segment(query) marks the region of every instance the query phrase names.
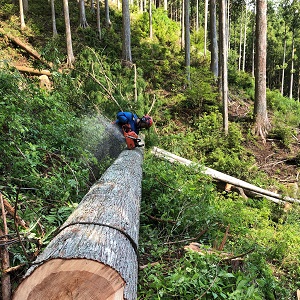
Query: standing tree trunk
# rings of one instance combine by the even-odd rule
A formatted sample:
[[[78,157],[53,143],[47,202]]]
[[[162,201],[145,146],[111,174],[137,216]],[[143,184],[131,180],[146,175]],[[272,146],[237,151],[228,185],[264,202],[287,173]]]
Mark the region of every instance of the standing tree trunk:
[[[294,55],[295,51],[294,46],[295,41],[293,40],[295,40],[294,36],[294,32],[293,31],[292,38],[292,49],[291,66],[291,72],[290,85],[290,89],[289,98],[292,99],[293,97],[293,89],[294,73]]]
[[[26,300],[57,299],[62,300],[73,299],[84,300],[88,299],[103,300],[135,300],[137,295],[138,261],[137,253],[141,191],[143,152],[141,147],[134,150],[124,150],[117,159],[85,196],[77,208],[63,225],[58,233],[26,273],[25,278],[14,294],[14,300]]]
[[[55,8],[55,0],[51,0],[51,8],[52,24],[52,29],[53,37],[57,36],[58,34],[56,24]]]
[[[188,86],[190,83],[190,18],[189,14],[190,10],[189,3],[190,0],[184,0],[184,4],[185,18],[184,16],[185,24],[185,64],[186,68],[187,80]]]
[[[239,47],[239,52],[238,67],[238,71],[241,71],[241,67],[242,53],[242,37],[243,39],[242,31],[243,27],[242,24],[242,20],[240,23],[240,32]],[[241,19],[243,20],[243,12],[242,10],[242,15]]]
[[[196,32],[199,32],[199,0],[196,0]]]
[[[167,0],[164,0],[164,10],[167,11],[168,9],[168,4]]]
[[[24,16],[24,12],[23,1],[21,0],[19,0],[19,4],[20,16],[21,30],[24,30],[26,28]]]
[[[94,6],[95,2],[96,1],[92,0],[90,2],[91,13],[94,14],[95,12],[95,7]]]
[[[73,52],[72,43],[71,31],[69,13],[69,9],[68,0],[63,0],[64,17],[65,19],[66,35],[67,53],[67,63],[69,67],[72,67],[73,63],[74,63],[75,59]]]
[[[210,5],[210,25],[211,45],[211,61],[210,68],[216,79],[218,76],[218,46],[217,35],[216,16],[216,0],[211,0]]]
[[[226,0],[221,0],[220,3],[220,37],[220,41],[221,47],[220,45],[221,53],[221,66],[222,64],[221,71],[221,78],[222,92],[223,114],[223,129],[226,136],[228,133],[228,85],[227,64],[227,38],[226,17]]]
[[[110,28],[111,27],[111,23],[109,11],[109,5],[108,0],[105,0],[105,24],[107,28]]]
[[[256,40],[255,63],[255,90],[254,113],[255,118],[254,129],[254,134],[261,136],[264,142],[269,129],[270,129],[270,125],[267,114],[266,91],[266,66],[267,44],[267,0],[256,0]]]
[[[87,22],[85,10],[85,4],[84,0],[79,0],[79,4],[80,20],[80,27],[85,28],[89,27],[88,23]]]
[[[181,23],[180,21],[181,27],[181,49],[184,49],[185,45],[184,44],[185,38],[185,34],[184,19],[185,15],[184,8],[184,0],[183,0],[179,3],[181,3]]]
[[[285,71],[285,67],[286,61],[285,63],[286,55],[286,46],[287,42],[286,31],[286,25],[285,23],[285,27],[284,42],[283,57],[282,72],[281,89],[281,95],[283,95],[284,91],[284,87]]]
[[[247,10],[247,5],[245,8],[245,17],[244,30],[243,47],[243,58],[242,71],[245,71],[246,55],[246,48],[247,34],[248,18],[247,13],[248,15]]]
[[[1,263],[1,283],[2,299],[5,300],[10,300],[11,298],[11,285],[10,276],[9,274],[4,272],[6,270],[10,267],[10,262],[8,246],[4,243],[8,241],[8,229],[6,219],[6,213],[5,209],[3,196],[1,192],[0,193],[0,200],[2,216],[4,232],[0,228],[0,235],[2,236],[2,240],[1,240],[4,244],[5,245],[1,245],[0,253]]]
[[[97,8],[96,12],[97,16],[97,29],[99,36],[100,41],[102,37],[101,34],[101,30],[100,15],[100,0],[96,0],[96,4]]]
[[[122,34],[123,32],[122,51],[122,58],[123,64],[130,66],[132,65],[131,45],[131,38],[130,19],[130,15],[129,4],[128,0],[123,0],[122,3],[122,17],[123,29]]]
[[[153,27],[152,12],[152,0],[149,0],[149,35],[150,39],[153,39]]]
[[[252,38],[252,72],[251,70],[252,74],[251,72],[253,79],[255,76],[255,23],[253,20],[253,24],[252,29],[253,27],[252,33],[253,31]]]
[[[205,12],[204,29],[204,55],[206,58],[207,46],[207,31],[208,15],[208,0],[205,0]]]
[[[27,13],[29,9],[28,0],[21,0],[23,1],[23,5],[24,13],[26,14]]]

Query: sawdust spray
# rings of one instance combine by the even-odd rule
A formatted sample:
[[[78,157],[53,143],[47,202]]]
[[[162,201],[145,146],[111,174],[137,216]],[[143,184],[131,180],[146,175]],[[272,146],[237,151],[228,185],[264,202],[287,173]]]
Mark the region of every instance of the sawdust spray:
[[[85,150],[86,149],[94,155],[99,163],[105,160],[111,159],[115,160],[118,156],[126,147],[125,139],[122,133],[120,128],[116,125],[112,124],[110,120],[105,117],[101,115],[99,115],[92,117],[87,117],[83,120],[82,131],[82,136]],[[93,166],[93,172],[96,177],[99,170],[96,166]]]

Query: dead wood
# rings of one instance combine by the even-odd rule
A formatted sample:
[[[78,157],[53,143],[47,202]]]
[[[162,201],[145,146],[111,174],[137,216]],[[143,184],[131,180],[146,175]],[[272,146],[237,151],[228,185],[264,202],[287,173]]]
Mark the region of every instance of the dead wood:
[[[52,75],[50,71],[48,70],[39,70],[34,68],[23,66],[15,65],[14,67],[19,71],[23,73],[25,73],[35,75],[45,75],[50,76]]]
[[[4,206],[11,217],[15,217],[17,225],[18,225],[24,228],[24,229],[28,229],[28,226],[24,220],[15,213],[15,210],[4,196],[2,195]]]
[[[10,275],[5,273],[2,273],[1,279],[2,293],[2,299],[5,300],[10,300],[11,298],[11,288]],[[0,246],[1,262],[1,270],[4,270],[10,267],[9,254],[7,246],[2,246],[1,248]],[[2,193],[0,193],[0,198],[2,214],[4,232],[1,232],[1,230],[0,230],[0,234],[6,236],[8,235],[8,230],[6,220],[6,215],[5,208],[4,206]],[[4,238],[5,241],[8,238]]]
[[[182,240],[177,241],[167,242],[163,243],[163,245],[170,245],[174,244],[183,243],[194,241],[195,241],[201,237],[206,231],[207,233],[207,229],[202,230],[196,237],[195,237]]]
[[[30,55],[36,59],[47,65],[51,68],[52,66],[52,64],[44,60],[38,52],[34,49],[20,40],[20,39],[14,36],[9,33],[5,32],[1,27],[0,29],[0,33],[4,35],[12,42],[24,50]]]
[[[226,242],[228,235],[230,226],[229,224],[226,228],[226,231],[223,238],[221,243],[218,248],[219,251],[222,251],[224,248],[224,246]]]
[[[252,192],[259,196],[263,197],[272,201],[278,204],[284,205],[286,201],[287,202],[296,203],[300,203],[300,200],[285,196],[266,190],[233,177],[210,168],[205,167],[195,163],[191,161],[181,157],[159,148],[154,147],[152,152],[155,156],[163,158],[171,162],[178,162],[187,166],[194,166],[199,167],[200,172],[210,176],[215,179],[221,181],[228,183]]]

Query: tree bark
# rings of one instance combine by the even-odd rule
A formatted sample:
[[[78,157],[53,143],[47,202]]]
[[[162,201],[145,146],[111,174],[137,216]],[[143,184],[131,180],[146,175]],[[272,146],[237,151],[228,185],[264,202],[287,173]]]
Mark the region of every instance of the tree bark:
[[[223,120],[223,129],[226,136],[228,133],[228,84],[227,61],[227,41],[226,18],[226,0],[221,0],[220,3],[220,21],[221,19],[220,26],[220,38],[221,60],[221,82],[222,88]]]
[[[41,70],[35,69],[30,67],[22,66],[15,65],[15,68],[19,71],[23,73],[26,73],[34,75],[45,75],[50,76],[52,75],[50,71],[48,70]]]
[[[211,46],[211,61],[210,68],[215,78],[218,78],[218,43],[217,39],[216,12],[216,0],[211,0],[210,3],[210,26]]]
[[[105,24],[107,28],[110,28],[111,27],[111,23],[109,11],[109,4],[108,0],[103,1],[105,2]]]
[[[153,29],[152,14],[152,0],[149,0],[149,35],[150,39],[153,39]]]
[[[190,8],[189,1],[191,0],[184,0],[184,10],[185,18],[184,16],[185,40],[185,62],[187,81],[188,86],[190,83]]]
[[[10,300],[11,298],[11,286],[10,275],[6,273],[2,272],[1,278],[1,282],[2,298],[4,300]],[[4,245],[3,245],[0,250],[1,266],[1,270],[3,271],[9,268],[10,264],[8,246]],[[0,231],[1,236],[5,236],[2,241],[5,242],[7,241],[8,231],[6,219],[6,214],[4,206],[3,197],[3,196],[0,192],[0,198],[2,215],[4,232]]]
[[[285,28],[284,41],[283,56],[282,71],[281,88],[281,93],[282,97],[284,93],[284,86],[285,72],[286,56],[286,46],[287,42],[286,29],[286,23],[284,24]]]
[[[102,37],[101,32],[100,11],[100,0],[96,0],[96,4],[97,10],[96,9],[97,19],[97,28],[99,36],[100,41]]]
[[[206,58],[207,50],[207,31],[208,15],[208,0],[205,0],[205,9],[204,16],[205,14],[204,27],[204,55]]]
[[[69,14],[69,9],[68,0],[63,0],[63,6],[65,23],[66,33],[67,54],[67,63],[69,67],[72,67],[73,63],[74,63],[75,59],[73,52],[72,42],[71,31],[70,21]]]
[[[55,0],[51,0],[51,8],[52,24],[52,29],[53,37],[57,36],[58,34],[56,24],[55,6]]]
[[[136,299],[137,287],[138,264],[137,251],[139,228],[139,219],[141,191],[143,148],[137,148],[133,150],[124,150],[117,159],[85,196],[77,208],[62,226],[59,232],[42,253],[27,272],[23,281],[14,294],[13,300],[68,299],[96,299],[100,300],[111,299],[126,299],[131,300]]]
[[[267,45],[267,0],[256,0],[256,40],[255,63],[255,91],[254,112],[255,120],[254,129],[254,133],[261,136],[264,142],[269,129],[271,128],[268,118],[267,114],[266,91],[266,67]]]
[[[84,0],[79,0],[79,4],[80,20],[80,27],[85,28],[89,27],[86,17],[85,8],[85,4]]]
[[[123,64],[130,66],[132,65],[131,46],[131,38],[130,19],[130,15],[129,4],[128,0],[123,0],[122,3],[122,13],[123,33],[122,52],[122,56]]]
[[[292,49],[291,66],[291,72],[290,83],[290,87],[289,98],[292,99],[293,97],[293,89],[294,73],[294,61],[295,47],[294,49],[295,39],[294,33],[293,31],[292,42]]]
[[[278,204],[284,204],[284,201],[294,203],[300,203],[300,200],[285,196],[263,189],[251,184],[220,172],[213,169],[201,166],[202,167],[198,170],[205,174],[210,176],[215,179],[221,181],[243,188],[256,193],[257,195],[262,196]],[[153,147],[152,153],[158,157],[162,157],[167,160],[171,162],[175,161],[188,166],[200,166],[197,164],[191,161],[156,147]]]
[[[23,1],[21,0],[19,0],[19,4],[20,16],[21,30],[24,30],[26,27],[25,23],[24,10]]]

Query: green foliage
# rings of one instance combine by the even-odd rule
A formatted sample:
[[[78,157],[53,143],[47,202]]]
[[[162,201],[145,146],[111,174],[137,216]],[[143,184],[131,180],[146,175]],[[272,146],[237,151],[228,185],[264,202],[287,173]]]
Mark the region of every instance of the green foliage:
[[[175,261],[173,266],[169,266],[164,264],[160,264],[154,267],[149,267],[144,270],[140,280],[145,286],[141,291],[138,299],[193,299],[197,298],[210,299],[241,299],[256,300],[263,299],[263,295],[250,276],[241,276],[241,274],[230,271],[229,267],[220,266],[220,261],[216,256],[207,254],[205,255],[200,255],[197,253],[188,252],[180,259]]]
[[[209,69],[204,67],[205,68],[191,68],[191,79],[190,88],[187,89],[186,96],[186,101],[182,102],[183,108],[187,108],[192,110],[196,109],[200,115],[201,112],[209,110],[209,106],[217,106],[217,98],[218,94],[214,86],[215,81],[212,74]]]
[[[140,233],[140,250],[141,258],[144,264],[158,262],[155,266],[152,265],[140,272],[139,289],[139,299],[193,299],[202,296],[206,299],[289,299],[290,293],[285,286],[285,282],[288,278],[282,273],[280,282],[272,272],[275,262],[285,262],[281,267],[292,270],[290,274],[298,274],[299,270],[292,262],[297,259],[298,247],[292,249],[294,242],[298,245],[299,241],[295,241],[295,232],[299,230],[297,222],[299,213],[298,209],[287,214],[284,210],[276,213],[270,202],[250,199],[246,201],[236,194],[223,194],[217,193],[211,181],[201,174],[201,169],[193,167],[185,167],[164,162],[147,156],[144,164],[143,193]],[[248,253],[241,256],[245,258],[242,267],[234,271],[229,264],[218,255],[218,251],[214,250],[213,254],[208,254],[208,250],[214,245],[219,245],[224,237],[225,229],[230,226],[230,235],[227,239],[225,251],[234,254]],[[202,232],[195,241],[199,243],[202,254],[196,253],[188,253],[182,256],[182,250],[180,246],[182,242],[189,243],[189,239],[194,237],[200,232]],[[281,225],[272,220],[275,214],[281,218]]]
[[[212,166],[220,171],[242,179],[253,177],[257,175],[256,170],[253,166],[254,162],[254,158],[244,149],[242,132],[240,126],[236,123],[231,123],[229,127],[229,131],[227,136],[225,136],[222,130],[222,115],[218,112],[211,112],[210,114],[206,114],[199,118],[194,120],[193,128],[186,129],[184,132],[177,132],[164,137],[161,141],[162,147],[168,149],[172,152],[177,153],[181,156],[191,159],[196,159],[206,165]],[[169,127],[165,129],[167,130],[171,129]],[[172,122],[169,126],[173,124]]]
[[[81,137],[81,121],[71,109],[64,97],[60,97],[57,91],[48,93],[38,88],[36,84],[26,80],[18,73],[3,69],[0,73],[0,94],[1,100],[0,104],[2,112],[0,116],[1,139],[0,148],[1,155],[0,172],[0,186],[4,194],[12,203],[19,198],[19,214],[25,220],[35,220],[47,216],[43,225],[47,228],[46,224],[59,226],[71,211],[63,208],[71,199],[75,202],[81,200],[89,185],[89,169],[93,158],[92,154],[85,150]],[[53,224],[51,216],[55,210],[55,220]],[[36,236],[40,236],[44,232],[34,231]],[[28,251],[34,250],[29,242]]]
[[[295,137],[297,134],[295,129],[299,127],[300,113],[300,104],[294,100],[284,97],[277,91],[267,91],[267,102],[268,106],[272,111],[274,115],[274,119],[272,131],[270,132],[270,136],[277,139],[281,140],[285,147],[289,148]],[[284,116],[284,118],[281,117]]]
[[[183,57],[181,53],[179,53],[180,49],[178,41],[178,34],[180,31],[179,24],[168,18],[166,12],[162,9],[153,9],[153,39],[149,39],[149,18],[148,13],[144,13],[134,22],[134,26],[132,26],[132,55],[135,59],[137,65],[143,66],[143,70],[144,78],[147,78],[149,82],[155,88],[165,87],[168,91],[174,87],[182,85],[184,81],[184,70],[181,68]]]

